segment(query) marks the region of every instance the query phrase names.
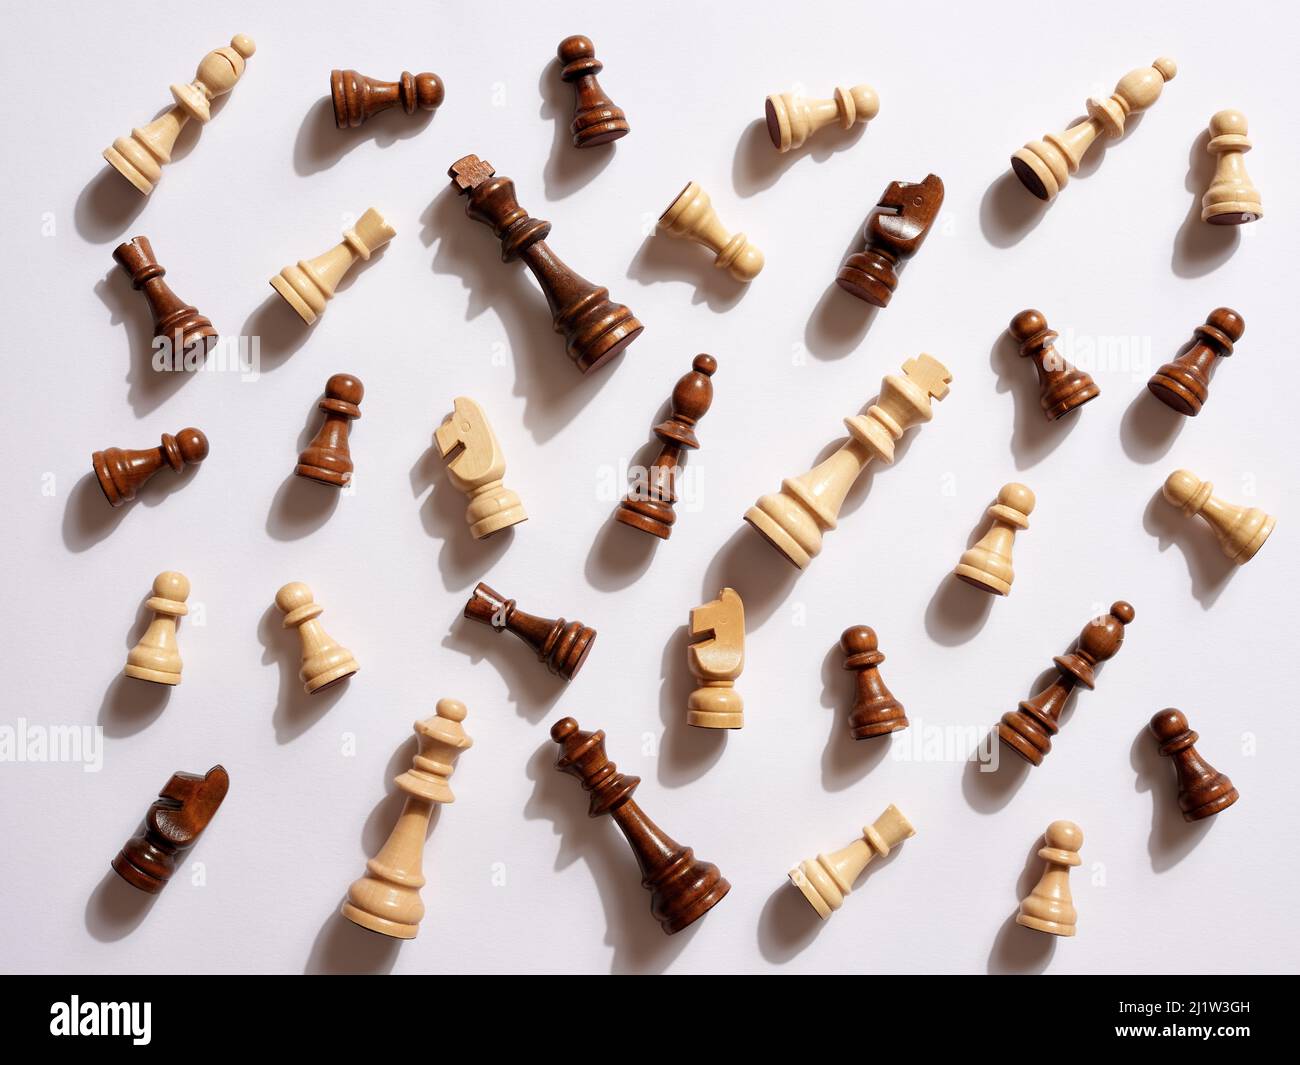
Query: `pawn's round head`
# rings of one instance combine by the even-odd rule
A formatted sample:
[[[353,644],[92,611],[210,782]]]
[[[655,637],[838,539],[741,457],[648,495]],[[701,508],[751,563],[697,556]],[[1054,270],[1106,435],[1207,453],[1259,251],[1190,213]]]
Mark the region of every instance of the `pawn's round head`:
[[[250,58],[256,52],[256,45],[252,38],[245,34],[237,34],[232,38],[230,46],[244,59]]]
[[[301,582],[291,582],[281,587],[276,594],[275,600],[278,607],[287,614],[297,609],[313,602],[313,594],[309,586]]]
[[[671,404],[674,414],[693,422],[697,421],[706,414],[713,400],[713,390],[710,378],[716,368],[716,360],[705,353],[694,357],[692,371],[679,379],[673,390]]]
[[[1153,61],[1151,65],[1160,75],[1165,83],[1174,79],[1177,73],[1177,64],[1172,58],[1166,57],[1159,57]]]
[[[467,708],[463,702],[449,698],[443,698],[436,703],[436,716],[456,722],[462,722],[467,714]]]
[[[579,60],[593,59],[595,55],[594,44],[590,39],[583,35],[572,35],[561,41],[557,48],[557,55],[561,63],[566,65]]]
[[[550,731],[550,735],[553,741],[557,743],[562,743],[570,736],[576,733],[579,729],[578,724],[574,718],[570,717],[565,717],[553,725]]]
[[[879,99],[877,94],[871,86],[863,84],[852,87],[848,92],[854,103],[856,122],[864,122],[873,119],[879,113]]]
[[[1078,825],[1067,820],[1058,820],[1051,823],[1047,828],[1044,835],[1045,844],[1049,847],[1068,851],[1076,852],[1081,848],[1083,841],[1083,833]]]
[[[1228,337],[1231,342],[1235,344],[1244,335],[1244,320],[1235,310],[1225,307],[1218,307],[1207,316],[1206,325],[1218,330]],[[1226,354],[1232,354],[1229,350]]]
[[[1242,112],[1232,109],[1226,109],[1213,114],[1209,124],[1209,137],[1214,138],[1227,135],[1244,137],[1248,135],[1248,126],[1246,117]]]
[[[878,647],[877,635],[873,629],[864,625],[850,627],[844,631],[840,639],[841,647],[845,654],[850,656],[859,654],[875,652]]]
[[[416,103],[419,108],[426,111],[433,111],[441,105],[445,96],[443,81],[436,74],[427,72],[415,75]]]
[[[328,398],[342,401],[354,405],[359,405],[364,395],[364,387],[361,381],[353,375],[344,373],[338,373],[333,375],[328,379],[325,391]]]
[[[1202,481],[1188,470],[1180,469],[1170,474],[1166,480],[1162,490],[1167,501],[1179,507],[1184,507],[1188,505],[1202,488]]]
[[[716,359],[710,355],[701,353],[696,356],[693,361],[693,368],[695,371],[710,377],[716,372],[717,366]]]
[[[1110,607],[1110,616],[1118,620],[1121,624],[1125,626],[1133,621],[1135,617],[1135,611],[1132,605],[1126,601],[1117,601]]]
[[[191,586],[187,576],[175,571],[166,571],[157,575],[153,581],[152,590],[153,596],[180,602],[186,601],[191,591]]]
[[[1019,342],[1023,342],[1047,329],[1047,323],[1044,315],[1036,309],[1026,309],[1017,314],[1012,320],[1009,327],[1009,331],[1013,338]]]
[[[200,463],[209,455],[209,443],[204,433],[194,427],[187,427],[179,431],[175,437],[180,453],[185,465],[195,465]]]
[[[1189,727],[1186,717],[1182,712],[1175,708],[1166,708],[1155,714],[1149,723],[1149,727],[1154,736],[1163,743],[1187,731]]]
[[[997,504],[1009,507],[1025,515],[1032,513],[1036,503],[1036,497],[1032,490],[1023,484],[1013,482],[1005,485],[1000,489],[997,498]]]

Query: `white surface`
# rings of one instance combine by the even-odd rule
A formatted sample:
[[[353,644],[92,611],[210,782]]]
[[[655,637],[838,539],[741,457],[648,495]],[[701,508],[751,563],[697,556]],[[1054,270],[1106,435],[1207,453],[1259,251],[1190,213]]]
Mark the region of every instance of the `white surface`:
[[[887,16],[864,5],[677,4],[638,14],[614,4],[392,5],[383,17],[325,0],[306,5],[194,4],[158,20],[156,4],[28,5],[9,14],[6,93],[1,96],[6,190],[6,556],[3,723],[103,725],[103,772],[67,765],[0,765],[4,969],[52,971],[550,970],[1117,971],[1294,970],[1298,936],[1289,889],[1300,876],[1290,825],[1299,734],[1293,700],[1295,551],[1294,222],[1294,9],[1224,15],[1222,3],[1067,8],[916,5]],[[746,506],[809,466],[903,360],[927,350],[953,369],[952,392],[888,467],[855,490],[821,556],[800,577],[740,522]],[[398,947],[336,917],[339,901],[397,815],[390,779],[410,762],[411,724],[445,694],[465,700],[473,740],[426,848],[426,916],[418,940]],[[585,380],[569,365],[536,285],[448,190],[447,165],[473,151],[515,180],[523,207],[553,221],[555,251],[634,309],[647,328],[615,365]],[[601,729],[648,813],[731,879],[731,896],[683,936],[661,935],[617,828],[587,819],[579,785],[554,771],[548,726],[564,712]],[[1124,649],[1074,708],[1043,767],[985,778],[959,760],[898,760],[927,726],[985,730],[1029,691],[1090,615],[1122,596],[1137,607]],[[648,430],[697,350],[717,355],[716,399],[688,465],[701,498],[663,545],[611,524],[620,464],[652,456]],[[229,335],[261,333],[263,376],[205,373],[178,383],[150,379],[146,307],[109,258],[120,239],[148,234],[174,288]],[[243,81],[146,202],[100,164],[99,151],[168,102],[167,87],[240,30],[258,43]],[[1180,73],[1124,142],[1097,151],[1046,213],[1005,175],[1009,152],[1070,120],[1130,68],[1171,54]],[[170,772],[229,768],[231,795],[194,852],[207,886],[180,874],[149,909],[107,867]],[[512,539],[474,544],[430,438],[456,394],[475,396],[488,410],[531,518]],[[935,171],[948,190],[938,227],[875,318],[831,281],[886,183]],[[748,611],[745,730],[720,738],[684,726],[686,613],[730,582]],[[1087,343],[1132,337],[1138,361],[1094,371],[1104,395],[1062,425],[1042,420],[1032,371],[1000,339],[1011,316],[1038,306],[1084,362]],[[793,863],[843,844],[893,801],[919,830],[821,929],[784,876]],[[298,326],[265,283],[283,265],[323,251],[370,204],[399,231],[382,258],[355,273],[312,331]],[[583,619],[601,634],[583,674],[566,689],[513,640],[460,620],[463,600],[480,577],[538,613]],[[1144,380],[1218,304],[1241,310],[1248,330],[1199,419],[1177,422],[1145,399]],[[182,569],[207,620],[182,624],[185,682],[169,696],[117,677],[153,575]],[[341,369],[365,381],[364,417],[353,428],[356,492],[336,504],[290,475],[326,376]],[[784,158],[772,152],[760,123],[764,95],[801,83],[817,96],[863,79],[879,90],[882,111],[859,138],[831,133]],[[1187,711],[1206,757],[1236,782],[1243,800],[1204,830],[1185,827],[1144,723],[1169,704]],[[1207,531],[1152,497],[1178,465],[1280,517],[1275,535],[1253,563],[1231,574]],[[1268,216],[1239,233],[1201,226],[1206,121],[1226,105],[1245,110],[1256,149],[1246,160]],[[1011,597],[988,604],[947,577],[1000,484],[1020,478],[1037,491],[1038,507],[1017,545]],[[92,449],[141,446],[193,423],[211,437],[211,459],[174,492],[165,473],[122,513],[108,510],[88,470]],[[713,269],[705,250],[649,234],[658,213],[690,178],[767,254],[767,267],[747,292]],[[394,114],[339,134],[323,98],[333,65],[383,77],[432,68],[447,82],[446,104],[426,123]],[[1081,934],[1059,943],[1009,923],[1039,871],[1038,836],[1053,818],[1076,819],[1087,835],[1073,886]],[[297,649],[271,599],[292,578],[308,581],[363,670],[341,693],[301,696]],[[891,741],[851,742],[837,637],[852,622],[879,630],[886,678],[914,725]],[[608,67],[601,80],[634,130],[613,151],[569,146],[572,94],[549,61],[564,34],[587,30]]]

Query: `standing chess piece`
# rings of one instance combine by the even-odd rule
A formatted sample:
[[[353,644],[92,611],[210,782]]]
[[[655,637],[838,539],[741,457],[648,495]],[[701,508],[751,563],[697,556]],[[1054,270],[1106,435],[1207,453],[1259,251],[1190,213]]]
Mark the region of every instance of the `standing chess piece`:
[[[518,609],[514,600],[505,598],[480,581],[463,609],[465,618],[490,626],[495,632],[510,631],[532,649],[552,673],[570,681],[578,674],[594,644],[597,632],[577,621],[569,622],[562,618],[550,619],[534,616]]]
[[[404,70],[397,82],[389,82],[371,78],[350,69],[330,71],[330,87],[335,123],[339,130],[358,127],[375,115],[399,105],[407,115],[413,115],[418,110],[432,112],[440,106],[445,96],[443,83],[436,74],[427,72],[416,75]]]
[[[284,613],[283,628],[297,628],[302,650],[302,662],[299,675],[307,694],[316,694],[358,672],[359,668],[350,651],[333,640],[317,619],[324,609],[314,601],[312,590],[305,584],[300,582],[291,582],[281,587],[276,594],[276,604]]]
[[[908,428],[932,419],[931,398],[941,400],[948,394],[951,372],[929,354],[905,361],[900,376],[888,375],[883,379],[880,397],[865,413],[844,419],[851,438],[832,455],[800,478],[783,480],[780,492],[763,496],[743,515],[746,521],[795,566],[802,570],[820,552],[823,532],[836,528],[838,514],[848,491],[867,464],[874,459],[891,464],[894,458],[894,444]]]
[[[1047,135],[1041,140],[1031,141],[1012,155],[1011,164],[1016,176],[1029,191],[1041,200],[1051,201],[1067,183],[1069,176],[1077,172],[1081,159],[1100,134],[1115,138],[1123,135],[1127,118],[1133,113],[1146,110],[1156,102],[1165,83],[1173,79],[1178,71],[1173,59],[1162,57],[1154,60],[1151,66],[1130,71],[1117,84],[1113,95],[1107,99],[1092,97],[1086,103],[1088,118],[1060,133]]]
[[[653,465],[638,476],[637,481],[616,509],[615,516],[619,522],[665,540],[669,538],[675,521],[676,481],[687,451],[699,448],[694,426],[708,411],[713,399],[712,377],[717,367],[716,359],[706,353],[694,357],[692,370],[679,379],[672,393],[670,418],[654,427],[654,432],[663,446]]]
[[[1044,834],[1044,845],[1037,853],[1047,864],[1042,876],[1030,894],[1021,901],[1016,919],[1017,924],[1030,929],[1064,937],[1075,936],[1077,915],[1073,905],[1069,884],[1069,868],[1082,864],[1078,852],[1084,839],[1080,827],[1070,821],[1060,820],[1051,823]]]
[[[137,493],[144,484],[165,465],[178,473],[188,466],[199,465],[209,454],[208,438],[199,430],[193,427],[180,430],[176,435],[163,433],[160,446],[139,450],[128,450],[114,447],[92,453],[92,466],[100,487],[111,506],[117,507],[135,499]]]
[[[675,934],[701,917],[727,894],[731,886],[714,864],[696,859],[693,850],[674,841],[640,809],[632,796],[641,779],[620,773],[605,753],[605,732],[583,732],[572,717],[565,717],[551,728],[551,738],[561,747],[555,768],[578,779],[590,795],[589,816],[593,818],[609,813],[630,844],[642,873],[642,886],[651,892],[651,911],[667,935]]]
[[[138,236],[116,247],[113,257],[130,279],[134,290],[144,293],[153,319],[155,352],[160,349],[170,354],[174,366],[181,356],[193,350],[200,356],[204,355],[217,343],[218,335],[210,320],[178,297],[163,279],[167,271],[158,263],[148,238]]]
[[[801,147],[809,137],[836,122],[845,130],[874,118],[879,112],[879,99],[874,89],[862,83],[851,88],[836,86],[832,99],[810,99],[793,92],[766,97],[765,114],[768,134],[776,151],[783,153]]]
[[[223,766],[215,765],[203,776],[178,771],[172,774],[145,816],[143,829],[128,840],[111,862],[112,869],[133,887],[150,894],[158,894],[175,873],[183,855],[193,847],[218,810],[228,791],[229,777]]]
[[[426,882],[422,870],[422,858],[434,806],[456,801],[448,782],[461,752],[473,745],[461,723],[468,713],[464,703],[446,698],[437,701],[436,714],[413,725],[420,746],[410,769],[395,778],[396,786],[407,795],[399,819],[380,851],[366,863],[367,874],[352,883],[340,911],[345,918],[362,927],[398,939],[415,939],[425,910],[419,892]]]
[[[1209,126],[1210,139],[1206,149],[1217,158],[1213,181],[1202,198],[1201,220],[1215,225],[1235,225],[1249,223],[1263,217],[1260,194],[1251,181],[1244,165],[1244,154],[1251,149],[1246,117],[1237,110],[1222,110],[1212,116]]]
[[[596,57],[592,41],[585,36],[575,35],[563,39],[556,50],[561,67],[560,75],[563,81],[573,85],[575,92],[575,113],[570,127],[574,148],[584,148],[615,141],[631,131],[623,110],[614,105],[604,92],[596,77],[603,69],[603,65]]]
[[[910,725],[902,704],[895,699],[880,675],[878,667],[886,658],[879,650],[876,632],[868,626],[854,626],[845,630],[840,639],[840,645],[845,657],[843,668],[854,674],[855,696],[848,720],[853,740],[874,738],[905,729]]]
[[[1231,308],[1220,307],[1210,313],[1204,324],[1196,327],[1193,339],[1174,360],[1161,366],[1148,382],[1148,390],[1164,404],[1183,415],[1197,416],[1207,400],[1212,372],[1219,359],[1230,357],[1234,351],[1234,346],[1244,333],[1244,319]]]
[[[1037,371],[1040,390],[1040,405],[1048,421],[1056,420],[1099,396],[1101,390],[1089,374],[1072,366],[1057,352],[1054,343],[1058,336],[1057,332],[1049,328],[1041,312],[1029,308],[1017,314],[1010,323],[1009,332],[1019,345],[1021,356],[1030,359]]]
[[[1033,766],[1039,766],[1051,748],[1051,738],[1059,731],[1061,715],[1069,696],[1077,684],[1091,691],[1095,686],[1095,667],[1114,656],[1123,644],[1126,626],[1134,619],[1135,611],[1128,602],[1118,601],[1113,603],[1108,614],[1091,620],[1084,628],[1072,652],[1053,659],[1058,675],[1050,684],[1028,700],[1020,702],[1018,710],[1004,714],[997,730],[1000,741]]]
[[[749,242],[744,233],[729,234],[716,215],[708,195],[697,182],[690,181],[662,214],[657,223],[657,232],[674,237],[690,240],[707,248],[715,254],[714,267],[728,271],[735,280],[746,283],[758,275],[765,263],[763,253]]]
[[[552,224],[529,216],[517,201],[512,180],[495,176],[493,165],[470,154],[453,163],[448,172],[456,189],[467,197],[466,214],[490,228],[502,244],[502,261],[522,260],[534,274],[545,295],[552,314],[554,330],[565,338],[566,351],[583,374],[591,373],[614,358],[644,330],[641,323],[626,306],[610,301],[608,289],[596,286],[572,270],[552,252],[546,241]]]
[[[354,226],[345,230],[342,241],[325,253],[310,260],[301,260],[295,265],[287,266],[270,279],[270,284],[307,325],[313,324],[324,311],[340,280],[358,260],[367,260],[395,236],[395,231],[374,208],[368,208]]]
[[[990,529],[975,545],[964,552],[952,573],[971,586],[996,595],[1008,595],[1014,579],[1012,564],[1012,547],[1016,531],[1028,528],[1028,516],[1035,507],[1035,495],[1026,485],[1010,482],[1000,489],[996,503],[988,508],[988,515],[991,519]]]
[[[361,416],[359,406],[364,394],[363,384],[357,377],[348,374],[339,373],[331,376],[325,385],[325,393],[318,406],[325,417],[318,431],[308,447],[300,453],[294,473],[317,483],[338,488],[348,485],[353,476],[354,468],[349,445],[350,423]]]
[[[1171,758],[1177,774],[1178,786],[1178,802],[1184,820],[1190,823],[1210,817],[1226,809],[1238,800],[1239,794],[1229,778],[1201,758],[1194,745],[1200,737],[1189,725],[1185,716],[1177,709],[1169,708],[1156,713],[1148,725],[1159,744],[1159,754]]]
[[[802,862],[788,873],[789,879],[824,921],[839,909],[865,867],[878,856],[887,856],[892,848],[915,835],[915,829],[897,807],[891,803],[874,823],[863,828],[861,837],[842,849]]]
[[[1170,474],[1162,490],[1165,499],[1188,517],[1199,514],[1211,528],[1225,555],[1235,563],[1241,565],[1251,560],[1263,545],[1275,527],[1276,519],[1259,508],[1238,506],[1226,503],[1212,495],[1213,483],[1202,481],[1189,471],[1179,469]]]
[[[690,644],[687,649],[689,667],[701,686],[691,692],[687,705],[687,723],[692,726],[716,729],[741,729],[744,723],[744,701],[735,688],[735,681],[742,673],[744,662],[744,607],[740,596],[728,586],[720,591],[718,599],[691,609],[689,623]]]
[[[105,160],[143,194],[148,195],[161,177],[162,166],[170,161],[173,147],[181,130],[191,117],[203,125],[211,119],[210,101],[231,90],[244,72],[246,59],[255,53],[255,43],[247,35],[239,34],[232,38],[230,45],[208,53],[200,63],[193,82],[188,85],[174,84],[169,88],[176,104],[161,116],[142,128],[134,128],[129,136],[120,137],[102,153]]]
[[[916,183],[894,181],[886,189],[864,225],[864,250],[849,255],[838,271],[836,282],[841,289],[870,304],[883,308],[887,306],[898,283],[896,266],[914,257],[930,232],[944,199],[944,184],[937,175],[929,174],[923,181]]]
[[[155,577],[152,587],[152,597],[144,604],[155,615],[139,642],[129,651],[124,676],[166,685],[176,685],[181,682],[182,662],[176,638],[177,619],[189,613],[186,604],[191,589],[189,580],[180,572],[166,571]]]
[[[447,465],[449,479],[457,489],[470,497],[465,516],[474,539],[484,539],[496,532],[527,520],[527,515],[518,494],[502,485],[506,466],[502,451],[481,407],[468,397],[456,397],[452,412],[447,415],[435,433],[436,446]]]

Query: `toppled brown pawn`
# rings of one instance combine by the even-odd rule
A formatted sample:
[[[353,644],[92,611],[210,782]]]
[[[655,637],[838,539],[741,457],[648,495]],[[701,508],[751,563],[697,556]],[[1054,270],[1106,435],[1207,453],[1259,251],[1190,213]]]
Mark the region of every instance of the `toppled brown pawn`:
[[[853,739],[859,740],[881,736],[907,728],[909,724],[902,705],[893,697],[877,668],[886,658],[878,649],[877,634],[869,626],[852,626],[841,635],[840,645],[846,657],[842,667],[854,674],[855,698],[849,717],[849,723]]]
[[[1216,770],[1199,755],[1194,745],[1200,737],[1190,727],[1185,716],[1178,709],[1168,708],[1154,715],[1150,722],[1149,729],[1160,744],[1159,754],[1172,758],[1178,779],[1178,803],[1185,821],[1193,822],[1210,817],[1226,809],[1238,800],[1239,794],[1229,778]]]
[[[427,72],[416,75],[404,70],[397,82],[388,82],[361,75],[356,70],[336,70],[331,71],[330,86],[335,122],[339,129],[359,127],[368,119],[399,104],[407,115],[413,115],[417,110],[434,111],[442,104],[445,95],[442,81],[436,74]]]
[[[490,626],[495,632],[510,631],[530,647],[553,674],[572,680],[582,667],[594,643],[596,632],[577,621],[567,622],[562,618],[552,620],[531,615],[518,609],[514,600],[505,598],[480,581],[466,604],[464,614],[466,618]]]
[[[1161,366],[1148,382],[1148,390],[1165,405],[1183,415],[1197,416],[1207,400],[1211,375],[1219,359],[1232,356],[1234,345],[1244,333],[1244,319],[1231,308],[1221,307],[1211,312],[1204,324],[1196,327],[1193,340],[1174,360]]]
[[[182,368],[175,360],[192,351],[201,356],[217,343],[218,335],[210,320],[178,297],[163,279],[167,271],[158,263],[148,238],[138,236],[119,245],[113,252],[113,257],[130,279],[134,289],[142,292],[148,303],[153,319],[155,351],[160,347],[172,358],[172,369]]]
[[[564,38],[557,48],[557,56],[562,65],[561,79],[575,87],[575,111],[571,126],[573,145],[578,149],[615,141],[631,131],[623,110],[614,105],[604,92],[596,77],[603,69],[603,64],[596,58],[593,42],[582,34]]]
[[[175,436],[163,433],[160,447],[138,450],[127,450],[115,447],[92,453],[92,466],[102,490],[110,505],[117,507],[136,498],[137,491],[166,464],[179,473],[184,467],[200,464],[209,454],[209,445],[206,436],[196,428],[181,429]]]
[[[1017,314],[1010,323],[1009,334],[1019,343],[1021,356],[1031,359],[1037,371],[1040,389],[1040,405],[1048,421],[1056,420],[1099,396],[1101,390],[1089,374],[1072,366],[1057,352],[1054,343],[1059,334],[1048,327],[1044,316],[1038,310],[1028,309]]]
[[[310,445],[300,454],[294,472],[298,475],[322,484],[340,488],[346,486],[352,478],[354,467],[350,454],[349,440],[350,422],[361,416],[359,405],[365,390],[359,379],[351,375],[339,373],[329,377],[319,408],[325,415],[325,419]]]

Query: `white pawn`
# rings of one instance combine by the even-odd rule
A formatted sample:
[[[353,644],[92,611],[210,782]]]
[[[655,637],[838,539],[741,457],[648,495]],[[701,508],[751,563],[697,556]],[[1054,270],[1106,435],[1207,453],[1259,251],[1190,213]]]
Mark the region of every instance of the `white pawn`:
[[[1247,118],[1237,110],[1222,110],[1211,117],[1209,128],[1211,138],[1206,149],[1218,157],[1213,181],[1202,198],[1202,221],[1219,225],[1233,225],[1253,222],[1263,216],[1259,192],[1253,185],[1245,168],[1243,156],[1252,146],[1248,136]]]
[[[312,590],[303,582],[291,582],[281,587],[276,595],[276,603],[285,614],[283,628],[297,628],[301,643],[302,659],[300,677],[308,694],[314,694],[356,673],[359,668],[350,651],[332,639],[317,619],[324,609],[314,601]]]
[[[1059,820],[1049,824],[1044,836],[1044,845],[1037,853],[1047,864],[1042,876],[1030,894],[1020,904],[1016,923],[1027,928],[1064,937],[1075,936],[1077,915],[1073,905],[1069,884],[1069,869],[1082,863],[1078,853],[1083,841],[1083,834],[1079,826],[1069,821]]]
[[[837,121],[843,129],[848,130],[858,123],[864,123],[874,118],[879,112],[879,100],[875,90],[863,84],[850,88],[836,87],[832,99],[809,99],[799,94],[789,93],[767,96],[765,108],[766,122],[769,135],[775,148],[782,153],[801,147],[811,135]]]
[[[730,234],[719,220],[708,195],[697,182],[691,181],[663,213],[657,222],[657,231],[664,234],[693,241],[706,247],[715,254],[715,267],[727,270],[736,281],[749,282],[762,270],[765,260],[762,252],[749,242],[744,233]]]
[[[823,920],[840,907],[864,868],[876,857],[887,855],[894,846],[915,835],[915,829],[897,807],[891,804],[873,824],[863,828],[861,837],[841,850],[805,861],[789,872],[789,878]]]
[[[363,214],[354,227],[345,230],[342,242],[320,256],[286,267],[269,280],[271,285],[307,324],[312,324],[324,312],[326,304],[334,295],[337,285],[347,271],[359,260],[367,260],[394,237],[395,231],[373,207]]]
[[[1000,489],[996,503],[988,508],[988,516],[993,520],[990,529],[975,545],[965,551],[953,571],[954,575],[980,590],[1003,596],[1008,595],[1014,579],[1012,564],[1012,548],[1016,531],[1028,528],[1028,516],[1033,510],[1036,502],[1034,494],[1027,486],[1019,483],[1008,483]]]
[[[152,596],[145,604],[155,615],[139,642],[130,650],[124,672],[127,677],[168,685],[176,685],[181,682],[182,662],[176,638],[177,619],[188,614],[186,602],[191,590],[190,582],[182,573],[166,570],[155,578],[152,588]]]

